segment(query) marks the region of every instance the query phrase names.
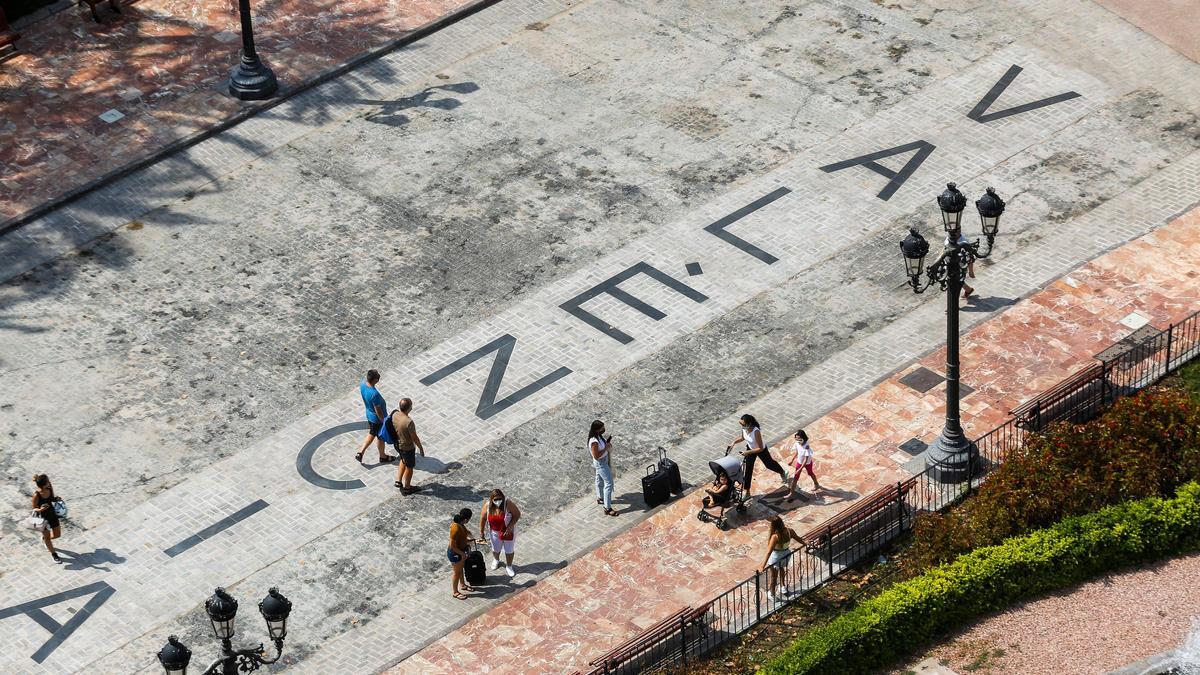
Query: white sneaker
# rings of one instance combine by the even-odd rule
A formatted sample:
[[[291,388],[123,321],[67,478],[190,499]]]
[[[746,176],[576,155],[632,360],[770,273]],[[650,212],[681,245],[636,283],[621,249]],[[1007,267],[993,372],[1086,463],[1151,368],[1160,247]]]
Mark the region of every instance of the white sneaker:
[[[497,558],[493,558],[492,562],[491,563],[491,569],[495,570],[499,568],[500,564],[500,560]]]
[[[516,572],[513,566],[509,565],[506,565],[506,573],[510,578],[515,577]]]

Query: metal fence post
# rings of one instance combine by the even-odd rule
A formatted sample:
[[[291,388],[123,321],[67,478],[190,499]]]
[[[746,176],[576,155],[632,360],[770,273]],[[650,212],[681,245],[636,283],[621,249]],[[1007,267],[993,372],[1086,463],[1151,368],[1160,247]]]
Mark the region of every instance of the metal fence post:
[[[1173,330],[1174,324],[1170,324],[1167,330],[1166,354],[1164,375],[1171,373],[1171,358]]]
[[[901,482],[896,482],[897,492],[896,503],[897,505],[898,535],[902,534],[904,530],[903,515],[904,511],[903,506],[903,495],[901,487]]]
[[[832,530],[831,526],[827,526],[827,540],[826,545],[828,558],[829,574],[830,581],[834,578],[833,547],[832,549]]]
[[[755,597],[756,617],[756,621],[761,621],[761,590],[760,579],[761,573],[756,569],[754,578],[755,584]]]
[[[680,616],[680,638],[681,642],[680,646],[681,652],[681,660],[685,665],[687,662],[687,650],[686,627],[686,616]]]

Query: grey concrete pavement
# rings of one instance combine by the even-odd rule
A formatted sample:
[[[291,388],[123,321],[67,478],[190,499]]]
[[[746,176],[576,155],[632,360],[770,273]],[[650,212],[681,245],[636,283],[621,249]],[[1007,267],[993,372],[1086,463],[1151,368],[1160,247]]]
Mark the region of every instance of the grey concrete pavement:
[[[350,660],[363,669],[383,667],[484,607],[446,604],[442,539],[448,514],[499,484],[527,510],[519,558],[532,579],[557,568],[637,518],[599,519],[586,497],[591,476],[580,443],[588,420],[603,415],[620,439],[623,500],[637,505],[635,471],[662,445],[698,480],[714,439],[731,433],[729,419],[751,402],[781,427],[813,417],[938,343],[938,302],[903,290],[896,241],[908,224],[931,223],[931,197],[945,180],[960,180],[973,194],[992,183],[1011,201],[996,263],[981,270],[985,293],[1011,300],[1097,253],[1157,226],[1197,199],[1197,66],[1098,9],[1069,3],[1032,3],[1013,16],[984,2],[962,9],[849,2],[751,3],[735,13],[724,3],[534,2],[510,0],[389,58],[195,148],[195,166],[144,176],[71,208],[94,231],[133,220],[114,234],[0,285],[0,391],[5,503],[19,513],[32,471],[49,471],[74,510],[62,546],[114,552],[123,562],[71,570],[49,566],[34,540],[6,521],[0,609],[101,580],[117,591],[40,665],[29,659],[49,634],[25,615],[5,618],[2,663],[21,672],[126,672],[145,666],[170,631],[207,645],[199,603],[217,583],[234,587],[245,604],[273,584],[286,589],[299,608],[286,660],[312,672]],[[324,491],[296,473],[296,454],[311,437],[361,415],[352,390],[362,369],[380,367],[389,401],[413,394],[418,424],[434,458],[418,476],[431,490],[415,498],[396,498],[389,468],[360,469],[350,457],[357,433],[332,438],[316,452],[312,468],[328,478],[364,481],[361,490]],[[702,303],[641,274],[620,287],[666,314],[657,321],[606,294],[581,306],[634,339],[626,345],[558,307],[589,287],[642,262],[706,297]],[[505,334],[517,338],[495,402],[565,366],[572,371],[494,415],[476,415],[494,352],[428,386],[418,381]],[[889,200],[875,197],[888,179],[860,166],[825,173],[818,167],[919,140],[937,147]],[[965,116],[1014,63],[1024,68],[990,108],[993,112],[1071,90],[1081,97],[983,124]],[[176,557],[162,551],[258,498],[271,507]],[[703,228],[782,187],[791,191],[726,227],[747,245],[736,248]],[[37,259],[6,248],[11,271]],[[39,245],[62,245],[49,218]],[[879,160],[897,172],[912,153]]]

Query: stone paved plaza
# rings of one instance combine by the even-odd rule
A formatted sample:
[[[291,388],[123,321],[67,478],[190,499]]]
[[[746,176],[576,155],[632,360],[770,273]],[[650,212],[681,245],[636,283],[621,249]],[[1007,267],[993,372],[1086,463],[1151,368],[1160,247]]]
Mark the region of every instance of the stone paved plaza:
[[[908,290],[897,243],[913,225],[936,245],[942,238],[932,198],[953,180],[973,199],[990,184],[1009,202],[994,256],[979,266],[978,299],[962,317],[967,328],[988,320],[1076,267],[1180,219],[1200,201],[1200,66],[1154,21],[1121,3],[940,1],[660,2],[641,0],[504,0],[407,47],[392,52],[0,237],[0,465],[7,511],[0,550],[0,670],[23,673],[125,673],[158,668],[153,655],[174,632],[205,661],[214,651],[202,601],[220,584],[240,599],[242,640],[262,639],[254,603],[276,585],[295,603],[283,662],[298,672],[371,672],[390,667],[507,600],[645,520],[638,478],[660,447],[680,461],[686,483],[697,484],[751,402],[771,439],[818,418],[936,350],[944,341],[943,297]],[[468,601],[451,600],[444,542],[451,512],[479,505],[498,486],[522,505],[516,578]],[[355,385],[374,366],[390,405],[408,395],[429,456],[418,464],[419,494],[402,498],[392,486],[394,468],[353,461],[364,423]],[[68,564],[55,566],[33,532],[20,529],[35,472],[47,472],[72,509],[59,543]],[[603,517],[591,498],[592,471],[583,443],[588,423],[599,416],[614,436],[620,518]],[[599,586],[576,606],[621,601]],[[994,408],[1014,392],[992,391]]]

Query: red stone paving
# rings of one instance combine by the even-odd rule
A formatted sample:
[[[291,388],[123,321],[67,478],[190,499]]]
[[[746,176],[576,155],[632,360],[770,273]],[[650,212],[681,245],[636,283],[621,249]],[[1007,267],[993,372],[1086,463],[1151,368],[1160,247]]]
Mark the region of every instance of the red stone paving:
[[[1,224],[92,180],[149,155],[169,143],[220,123],[238,112],[243,104],[225,94],[225,83],[241,52],[237,0],[139,0],[122,6],[122,15],[113,14],[106,3],[98,7],[103,23],[92,22],[86,5],[59,13],[20,29],[19,54],[0,63],[0,218]],[[476,0],[264,0],[252,2],[257,50],[286,89],[427,24]],[[114,108],[125,115],[112,124],[100,119],[99,115]]]
[[[400,663],[392,672],[429,674],[462,672],[553,673],[588,670],[587,663],[686,605],[699,606],[750,576],[762,559],[768,510],[756,504],[747,516],[750,520],[725,533],[695,519],[697,500],[694,493],[665,506],[646,520],[526,590],[519,593]],[[976,390],[962,400],[963,424],[972,435],[980,435],[1006,420],[1010,409],[1088,365],[1094,355],[1131,331],[1118,322],[1135,310],[1160,329],[1200,309],[1200,212],[1199,208],[1156,231],[1079,268],[963,336],[963,380]],[[830,488],[785,517],[800,532],[827,519],[855,498],[907,477],[899,464],[909,459],[897,446],[914,436],[930,443],[940,430],[944,408],[944,383],[922,395],[897,381],[920,365],[943,374],[944,350],[939,350],[808,425],[822,485]],[[780,484],[768,471],[756,471],[755,494],[777,490]]]

